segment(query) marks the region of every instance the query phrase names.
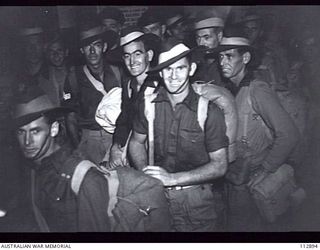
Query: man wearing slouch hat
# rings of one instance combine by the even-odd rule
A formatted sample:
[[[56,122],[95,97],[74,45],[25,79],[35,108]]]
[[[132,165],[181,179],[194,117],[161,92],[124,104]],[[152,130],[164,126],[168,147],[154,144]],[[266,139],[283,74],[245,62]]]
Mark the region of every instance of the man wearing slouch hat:
[[[84,57],[86,62],[86,64],[76,69],[76,74],[79,86],[79,125],[82,131],[82,137],[78,148],[82,152],[87,155],[90,160],[97,164],[101,162],[104,158],[108,161],[108,154],[112,141],[112,135],[104,130],[95,120],[95,114],[98,106],[103,97],[107,95],[113,88],[121,88],[121,81],[119,81],[111,67],[103,58],[103,54],[117,42],[117,34],[111,30],[106,31],[96,22],[92,21],[88,21],[82,25],[80,31],[80,50]]]
[[[190,60],[190,54],[192,50],[182,43],[170,37],[162,46],[159,58],[159,64],[150,70],[149,74],[159,72],[164,83],[151,103],[154,103],[154,164],[150,166],[147,160],[147,154],[145,144],[146,139],[152,135],[148,131],[148,123],[145,113],[146,104],[140,101],[138,111],[133,124],[133,133],[129,145],[129,151],[134,167],[155,178],[159,179],[166,188],[169,201],[170,211],[173,218],[173,227],[175,231],[217,231],[219,215],[216,209],[218,204],[212,190],[212,182],[224,175],[227,169],[227,157],[226,148],[228,144],[228,139],[226,135],[226,127],[222,111],[214,104],[209,102],[208,106],[207,119],[203,127],[197,119],[197,109],[200,97],[193,90],[189,79],[194,73],[197,65]]]
[[[109,199],[107,180],[96,170],[90,169],[85,177],[78,195],[74,193],[71,187],[71,182],[76,166],[81,162],[87,158],[80,153],[75,151],[63,134],[63,125],[64,117],[71,109],[53,104],[49,97],[38,87],[34,85],[29,87],[17,97],[16,104],[13,111],[13,118],[17,139],[24,157],[32,163],[31,176],[31,201],[34,214],[41,232],[67,232],[90,231],[110,231],[110,226],[107,209],[106,209]]]

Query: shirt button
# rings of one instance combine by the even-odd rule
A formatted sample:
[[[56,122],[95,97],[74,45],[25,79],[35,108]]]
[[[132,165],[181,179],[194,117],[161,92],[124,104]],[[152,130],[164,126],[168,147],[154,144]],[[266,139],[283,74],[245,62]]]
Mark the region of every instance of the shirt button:
[[[62,177],[66,177],[66,174],[64,173],[61,174]]]
[[[70,175],[66,175],[66,178],[69,179],[72,177]]]
[[[62,198],[58,197],[57,196],[56,201],[60,201],[61,199]]]

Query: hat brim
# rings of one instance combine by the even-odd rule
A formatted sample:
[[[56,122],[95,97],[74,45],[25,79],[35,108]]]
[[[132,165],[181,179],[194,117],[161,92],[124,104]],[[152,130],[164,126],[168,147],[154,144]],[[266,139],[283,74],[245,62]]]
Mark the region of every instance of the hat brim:
[[[181,59],[186,56],[192,52],[193,52],[194,48],[191,49],[180,54],[175,57],[172,58],[164,62],[159,64],[156,66],[152,68],[147,72],[145,73],[150,74],[160,71],[165,68],[177,61]]]
[[[13,124],[15,128],[17,128],[25,125],[39,118],[44,115],[49,115],[57,118],[71,112],[75,112],[75,110],[71,108],[65,107],[58,107],[56,108],[44,110],[37,112],[28,114],[14,118],[13,119]]]
[[[101,39],[108,44],[108,48],[111,48],[117,43],[118,39],[118,35],[116,32],[109,30],[107,30],[102,33],[80,40],[80,47],[82,47],[86,46],[99,39]]]
[[[232,49],[236,49],[241,48],[246,49],[250,52],[255,53],[256,51],[257,50],[253,47],[248,45],[219,45],[217,48],[213,49],[211,49],[211,52],[214,53],[218,53],[228,50]]]
[[[159,43],[161,42],[160,38],[156,35],[151,33],[146,33],[134,39],[130,40],[129,40],[120,46],[122,47],[130,43],[139,39],[142,39],[150,42]]]

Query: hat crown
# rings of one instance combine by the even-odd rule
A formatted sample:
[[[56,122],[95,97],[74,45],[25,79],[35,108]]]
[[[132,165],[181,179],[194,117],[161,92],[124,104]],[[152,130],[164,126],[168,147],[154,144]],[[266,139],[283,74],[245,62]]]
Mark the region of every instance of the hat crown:
[[[16,104],[13,113],[14,118],[19,118],[19,117],[43,111],[48,111],[46,110],[57,108],[50,99],[40,87],[34,85],[32,86],[27,87],[25,92],[20,92],[16,98]]]
[[[141,37],[146,34],[138,27],[134,26],[129,26],[125,28],[121,31],[120,44],[120,46],[123,46]]]

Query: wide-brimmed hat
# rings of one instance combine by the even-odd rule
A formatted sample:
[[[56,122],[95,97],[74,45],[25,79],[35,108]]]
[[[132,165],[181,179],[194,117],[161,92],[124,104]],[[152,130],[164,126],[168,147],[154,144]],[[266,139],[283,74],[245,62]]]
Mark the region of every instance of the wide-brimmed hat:
[[[184,57],[191,53],[193,50],[188,47],[183,43],[174,38],[170,38],[163,42],[161,47],[159,56],[158,65],[150,69],[147,73],[153,73],[161,70],[165,68]]]
[[[194,23],[194,30],[205,29],[205,28],[218,27],[224,27],[224,22],[222,18],[218,17],[208,17],[210,18],[200,19],[196,19]]]
[[[157,45],[160,43],[159,37],[151,33],[144,33],[142,29],[136,26],[128,26],[121,31],[120,40],[120,46],[123,46],[134,41],[138,39],[143,39],[152,43],[156,43],[154,44]]]
[[[18,93],[18,96],[16,98],[16,103],[12,111],[12,116],[15,127],[20,127],[29,123],[37,119],[46,114],[49,114],[53,116],[58,117],[70,112],[74,111],[73,109],[65,107],[60,107],[53,104],[48,95],[46,95],[44,91],[38,86],[32,83],[30,87],[29,85],[24,92]]]
[[[247,14],[239,20],[239,23],[245,23],[251,21],[261,21],[262,19],[262,17],[257,14],[251,13],[249,14]]]
[[[44,32],[42,28],[43,27],[37,26],[33,27],[25,27],[20,29],[19,31],[19,35],[23,37],[27,36],[34,35],[42,34]]]
[[[102,20],[107,19],[111,19],[115,20],[121,24],[122,25],[124,24],[125,20],[125,18],[123,14],[118,8],[109,6],[105,8],[99,13],[99,18]]]
[[[118,35],[117,33],[111,30],[104,30],[102,26],[96,26],[88,29],[82,30],[81,30],[79,35],[80,39],[80,47],[82,47],[92,43],[93,42],[99,39],[101,39],[108,44],[109,49],[110,48],[112,47],[117,43]]]
[[[244,48],[249,50],[250,52],[254,50],[253,46],[251,46],[249,41],[247,38],[243,37],[223,37],[221,41],[221,42],[217,48],[213,49],[213,52],[217,53],[228,50],[238,48]]]
[[[149,25],[157,23],[161,23],[162,24],[164,22],[163,17],[163,13],[161,9],[160,8],[162,7],[152,7],[150,8],[144,12],[138,20],[137,23],[138,26],[142,28]]]

